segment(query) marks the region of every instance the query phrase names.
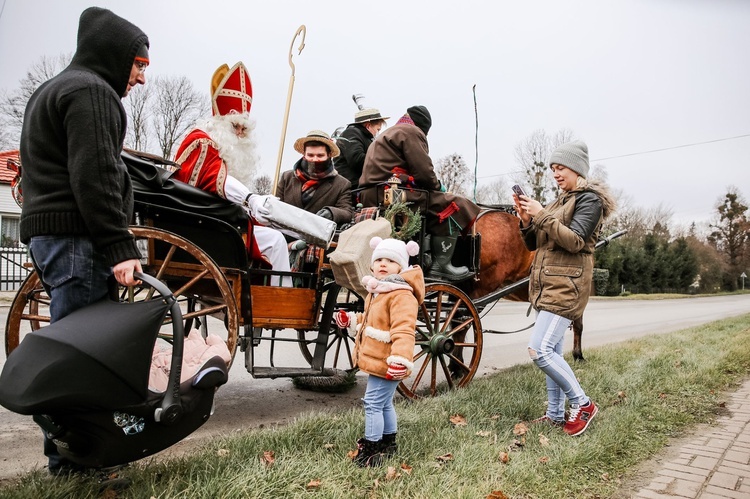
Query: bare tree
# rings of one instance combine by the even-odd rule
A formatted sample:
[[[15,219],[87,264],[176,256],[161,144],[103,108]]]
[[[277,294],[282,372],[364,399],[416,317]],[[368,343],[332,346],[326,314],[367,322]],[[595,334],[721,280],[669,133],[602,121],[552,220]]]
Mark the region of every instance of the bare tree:
[[[159,146],[161,155],[166,158],[170,158],[177,142],[188,130],[198,118],[209,113],[208,105],[209,99],[195,89],[192,83],[184,75],[175,77],[155,77],[152,83],[153,87],[152,91],[154,101],[152,119],[157,142]]]
[[[72,57],[71,54],[61,54],[55,57],[43,56],[28,68],[26,74],[19,82],[19,87],[10,92],[3,92],[0,96],[0,128],[4,132],[0,136],[0,144],[3,149],[17,147],[20,140],[21,131],[26,104],[33,93],[40,85],[57,74],[69,64]]]
[[[562,144],[573,140],[573,131],[563,128],[550,137],[542,128],[533,132],[525,139],[516,145],[515,152],[516,160],[523,172],[521,177],[516,180],[521,184],[529,187],[528,194],[544,205],[556,197],[556,190],[548,166],[548,159],[555,148]]]
[[[131,148],[140,151],[148,151],[150,130],[149,121],[151,114],[148,104],[150,99],[150,85],[136,85],[129,93],[126,99],[123,100],[128,116],[128,127],[126,139],[126,144]]]
[[[257,194],[266,195],[271,193],[272,185],[272,181],[269,175],[264,174],[255,177],[253,181],[253,192]]]
[[[476,201],[481,204],[490,205],[494,205],[513,204],[510,187],[505,179],[501,177],[488,184],[484,184],[478,187],[477,190]]]
[[[457,153],[453,153],[438,160],[435,165],[435,172],[447,191],[459,195],[466,195],[467,187],[473,180],[473,176],[461,155]]]

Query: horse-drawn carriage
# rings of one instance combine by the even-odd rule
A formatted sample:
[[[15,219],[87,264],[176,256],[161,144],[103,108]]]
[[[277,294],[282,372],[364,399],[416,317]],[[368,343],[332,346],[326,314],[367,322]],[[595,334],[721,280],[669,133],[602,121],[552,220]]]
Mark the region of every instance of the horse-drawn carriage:
[[[134,183],[136,222],[131,228],[142,252],[143,271],[165,284],[180,304],[185,333],[197,327],[205,338],[209,333],[221,336],[234,359],[237,349],[244,352],[246,370],[255,377],[331,376],[352,368],[352,338],[335,324],[334,313],[339,309],[362,311],[364,297],[336,283],[325,248],[318,248],[317,258],[299,271],[287,273],[258,268],[248,261],[248,230],[252,230],[241,207],[169,178],[169,172],[151,156],[127,153],[122,153]],[[484,341],[480,312],[483,307],[512,294],[524,300],[531,254],[514,244],[497,229],[507,225],[517,235],[517,219],[513,215],[493,210],[479,218],[463,254],[477,277],[460,287],[443,282],[427,282],[425,300],[419,311],[416,336],[414,373],[400,384],[399,392],[407,398],[429,396],[467,385],[476,374]],[[7,355],[18,346],[25,334],[49,323],[49,299],[35,271],[30,273],[11,304],[5,330],[5,346]],[[276,366],[277,345],[296,342],[301,354],[300,366]],[[120,289],[119,297],[123,302],[150,299],[151,286]],[[270,286],[271,276],[293,276],[295,287]],[[169,343],[171,329],[161,335]]]

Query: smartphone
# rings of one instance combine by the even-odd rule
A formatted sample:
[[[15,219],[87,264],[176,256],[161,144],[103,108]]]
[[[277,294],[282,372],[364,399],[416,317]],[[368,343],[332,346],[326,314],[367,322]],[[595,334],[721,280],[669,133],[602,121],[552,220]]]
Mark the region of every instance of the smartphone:
[[[513,192],[518,196],[526,196],[526,194],[520,185],[516,184],[512,186],[512,188]]]

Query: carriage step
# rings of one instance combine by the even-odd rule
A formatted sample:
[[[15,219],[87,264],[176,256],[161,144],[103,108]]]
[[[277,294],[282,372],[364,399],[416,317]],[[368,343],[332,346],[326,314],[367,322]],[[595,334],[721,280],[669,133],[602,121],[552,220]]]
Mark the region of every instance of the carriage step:
[[[281,377],[291,377],[289,378],[305,376],[331,376],[330,370],[325,370],[308,368],[288,367],[256,367],[258,366],[252,368],[251,373],[255,378],[269,378],[273,379]]]

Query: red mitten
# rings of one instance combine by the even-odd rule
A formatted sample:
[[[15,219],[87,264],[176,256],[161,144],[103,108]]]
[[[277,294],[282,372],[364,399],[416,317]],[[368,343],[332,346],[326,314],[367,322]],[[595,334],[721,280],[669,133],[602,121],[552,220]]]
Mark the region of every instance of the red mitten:
[[[334,315],[336,323],[338,327],[344,329],[349,327],[351,323],[351,318],[348,313],[344,310],[340,308]]]
[[[390,364],[387,371],[386,375],[386,379],[391,380],[401,380],[405,378],[407,374],[407,367],[400,364]]]

